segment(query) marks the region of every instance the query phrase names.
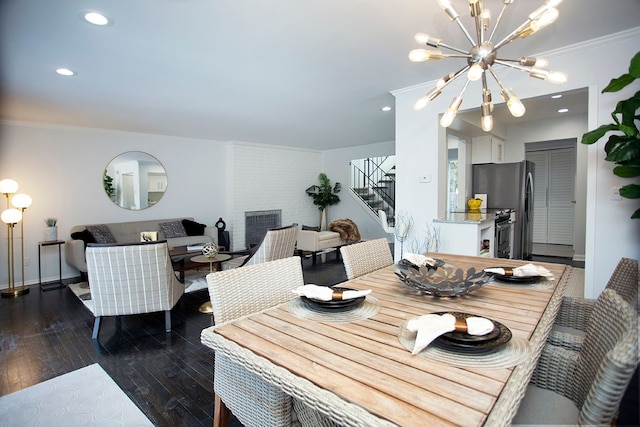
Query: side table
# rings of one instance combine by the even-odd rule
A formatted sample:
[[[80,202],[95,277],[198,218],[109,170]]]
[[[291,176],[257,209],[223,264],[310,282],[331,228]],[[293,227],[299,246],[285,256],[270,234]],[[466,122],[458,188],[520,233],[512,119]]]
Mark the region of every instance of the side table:
[[[221,262],[231,259],[231,255],[225,254],[218,254],[214,257],[209,257],[204,255],[200,255],[192,257],[191,261],[199,263],[209,263],[210,271],[211,272],[217,271],[221,266]],[[210,299],[199,307],[199,311],[206,314],[210,314],[214,313]]]
[[[39,284],[42,291],[46,291],[64,288],[64,285],[62,281],[61,249],[62,245],[64,245],[66,241],[58,240],[53,241],[40,241],[38,244],[38,257]],[[58,246],[59,276],[59,281],[57,282],[48,283],[43,285],[41,279],[42,272],[41,261],[41,252],[42,248],[48,246]]]

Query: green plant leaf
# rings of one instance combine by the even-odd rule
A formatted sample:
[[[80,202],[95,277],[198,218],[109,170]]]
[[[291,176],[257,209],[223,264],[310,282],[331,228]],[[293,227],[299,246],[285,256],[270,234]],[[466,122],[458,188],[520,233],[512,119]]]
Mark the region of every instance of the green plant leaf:
[[[638,209],[632,214],[631,218],[634,219],[640,219],[640,209]]]
[[[639,52],[635,54],[630,63],[629,70],[629,74],[636,78],[640,78],[640,52]]]
[[[605,152],[607,153],[606,160],[617,163],[620,162],[628,161],[640,155],[640,147],[637,140],[635,138],[621,135],[611,135],[608,141],[605,145]]]
[[[596,142],[601,138],[608,132],[611,131],[618,130],[618,127],[614,124],[605,124],[607,125],[602,125],[596,129],[583,134],[581,141],[582,144],[586,144],[590,145]]]
[[[619,165],[621,166],[617,166],[613,169],[613,173],[617,176],[625,178],[631,178],[636,176],[640,176],[640,167],[636,166],[635,166]]]
[[[636,184],[629,184],[620,188],[619,192],[622,197],[630,199],[635,199],[640,198],[640,185]]]
[[[619,77],[612,79],[606,87],[602,91],[602,93],[611,92],[615,92],[619,91],[634,81],[636,78],[629,74],[624,74]]]

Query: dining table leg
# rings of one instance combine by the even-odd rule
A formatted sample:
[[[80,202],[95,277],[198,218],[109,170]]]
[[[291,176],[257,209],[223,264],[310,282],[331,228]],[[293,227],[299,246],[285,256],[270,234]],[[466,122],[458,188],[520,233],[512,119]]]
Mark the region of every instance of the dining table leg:
[[[214,422],[213,427],[227,427],[229,418],[229,411],[224,403],[217,393],[214,393]]]

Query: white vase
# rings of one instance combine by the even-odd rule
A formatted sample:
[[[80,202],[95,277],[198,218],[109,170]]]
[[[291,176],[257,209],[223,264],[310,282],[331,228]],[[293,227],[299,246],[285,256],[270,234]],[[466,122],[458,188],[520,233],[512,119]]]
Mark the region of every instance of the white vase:
[[[320,230],[322,231],[326,231],[327,229],[327,207],[320,212]]]
[[[56,241],[57,239],[57,228],[58,227],[54,226],[53,227],[49,227],[45,228],[44,235],[44,240],[47,241]]]

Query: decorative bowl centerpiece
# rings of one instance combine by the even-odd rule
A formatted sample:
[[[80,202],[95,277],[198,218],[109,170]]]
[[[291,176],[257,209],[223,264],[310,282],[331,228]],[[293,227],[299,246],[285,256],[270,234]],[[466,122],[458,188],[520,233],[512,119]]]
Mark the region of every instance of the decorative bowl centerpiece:
[[[473,267],[465,271],[452,265],[439,260],[434,266],[418,266],[406,260],[402,259],[391,267],[401,282],[424,294],[436,297],[454,297],[465,295],[478,289],[490,281],[492,277],[481,270],[479,272]]]
[[[219,249],[218,245],[212,242],[209,242],[204,245],[202,250],[202,254],[207,257],[210,258],[214,258],[218,255],[219,251]]]

